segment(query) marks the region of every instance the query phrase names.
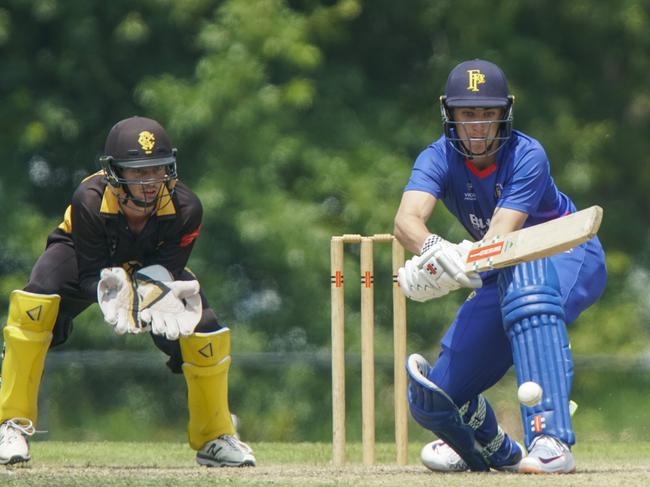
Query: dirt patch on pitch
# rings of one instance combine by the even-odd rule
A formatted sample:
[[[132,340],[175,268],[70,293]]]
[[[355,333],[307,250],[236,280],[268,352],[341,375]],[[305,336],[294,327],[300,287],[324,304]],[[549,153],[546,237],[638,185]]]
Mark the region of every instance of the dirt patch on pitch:
[[[521,486],[523,481],[527,486],[548,485],[566,485],[590,487],[620,485],[628,487],[645,486],[650,475],[650,467],[593,468],[567,476],[526,476],[525,481],[520,475],[499,473],[469,474],[436,474],[418,466],[397,467],[393,466],[376,466],[372,467],[352,466],[337,468],[326,466],[294,465],[275,465],[241,469],[226,469],[150,467],[123,467],[39,466],[35,465],[30,467],[0,467],[0,484],[14,487],[31,486],[69,486],[80,487],[101,485],[106,486],[131,486],[135,487],[162,486],[313,486],[365,486],[430,487],[434,485],[457,486],[498,487]]]

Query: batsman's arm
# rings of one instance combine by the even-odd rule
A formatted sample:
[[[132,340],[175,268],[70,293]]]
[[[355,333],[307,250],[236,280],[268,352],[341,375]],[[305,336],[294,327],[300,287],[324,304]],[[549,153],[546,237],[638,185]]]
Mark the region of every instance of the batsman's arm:
[[[522,228],[529,214],[507,208],[497,207],[494,212],[490,222],[490,226],[487,232],[483,238],[484,242],[498,235],[503,235]]]
[[[483,249],[482,242],[490,242],[496,237],[509,234],[522,228],[528,216],[528,214],[519,211],[501,207],[497,207],[494,212],[490,221],[490,226],[483,238],[479,241],[474,243],[466,257],[465,272],[474,272],[484,270],[480,267],[472,267],[477,265],[476,261],[472,260],[476,258],[477,253]]]
[[[431,215],[435,206],[437,199],[429,193],[421,191],[407,191],[404,192],[394,220],[394,234],[403,246],[414,254],[419,254],[424,242],[432,232],[427,228],[426,223]]]

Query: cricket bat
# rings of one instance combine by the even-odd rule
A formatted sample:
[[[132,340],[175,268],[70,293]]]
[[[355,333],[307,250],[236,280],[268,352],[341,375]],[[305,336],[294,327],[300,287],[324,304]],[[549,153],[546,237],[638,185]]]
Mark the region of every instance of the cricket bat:
[[[469,253],[466,261],[465,272],[481,272],[511,266],[523,262],[534,260],[568,250],[594,237],[597,233],[602,220],[603,210],[600,206],[593,206],[583,210],[536,225],[518,230],[502,236],[496,236],[487,241],[482,240],[474,243]]]

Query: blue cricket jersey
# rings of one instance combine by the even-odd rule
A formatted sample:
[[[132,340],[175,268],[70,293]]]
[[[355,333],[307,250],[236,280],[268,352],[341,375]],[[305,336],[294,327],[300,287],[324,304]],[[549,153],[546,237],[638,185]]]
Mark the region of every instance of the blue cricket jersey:
[[[569,197],[559,191],[550,174],[550,163],[542,145],[536,140],[519,131],[513,131],[512,136],[497,153],[497,162],[481,171],[454,150],[449,141],[443,136],[423,150],[416,160],[405,191],[414,190],[426,192],[443,201],[447,208],[477,241],[488,231],[492,215],[498,206],[529,214],[524,226],[531,226],[577,211]]]

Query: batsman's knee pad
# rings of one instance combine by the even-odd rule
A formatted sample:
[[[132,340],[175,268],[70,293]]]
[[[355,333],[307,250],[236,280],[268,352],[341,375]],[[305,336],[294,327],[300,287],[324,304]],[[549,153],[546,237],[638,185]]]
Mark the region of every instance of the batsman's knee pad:
[[[575,444],[575,435],[572,428],[569,411],[569,398],[573,375],[573,364],[557,273],[550,259],[546,258],[502,270],[498,278],[504,328],[511,342],[518,384],[528,381],[538,382],[543,392],[542,401],[533,407],[521,406],[526,446],[530,445],[534,437],[543,434],[553,435],[567,444]]]
[[[183,363],[182,367],[188,390],[188,408],[189,412],[188,435],[190,446],[197,451],[207,442],[225,434],[231,435],[235,433],[228,405],[228,372],[231,360],[230,353],[230,330],[226,327],[215,332],[207,333],[196,333],[179,339]]]
[[[484,455],[481,447],[476,440],[474,428],[465,422],[458,408],[448,394],[428,379],[430,365],[421,355],[413,354],[408,357],[406,369],[409,377],[408,396],[409,407],[413,417],[419,424],[433,432],[459,454],[473,471],[489,471],[488,461]]]
[[[45,358],[52,339],[52,332],[59,312],[60,295],[43,295],[17,290],[11,293],[9,307],[8,320],[3,332],[4,338],[4,354],[2,364],[2,380],[0,388],[0,422],[15,417],[29,418],[36,425],[38,392],[43,372]]]

